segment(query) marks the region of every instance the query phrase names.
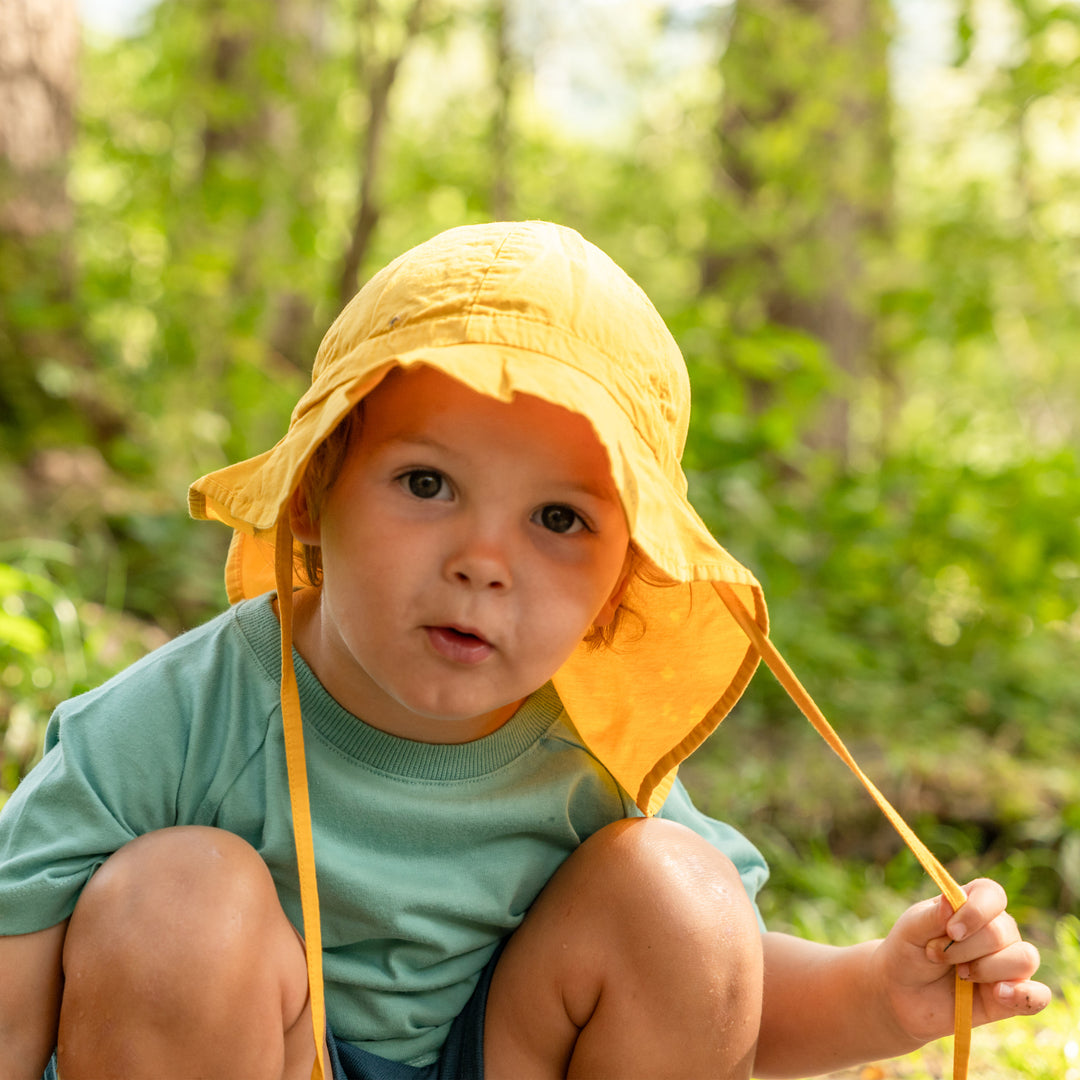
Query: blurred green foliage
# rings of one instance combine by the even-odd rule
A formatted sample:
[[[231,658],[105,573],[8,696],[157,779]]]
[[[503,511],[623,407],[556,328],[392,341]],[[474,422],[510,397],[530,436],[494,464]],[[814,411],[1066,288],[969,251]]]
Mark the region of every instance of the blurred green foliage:
[[[1039,0],[960,4],[950,44],[953,57],[902,77],[895,57],[912,35],[884,3],[855,41],[841,42],[822,18],[831,5],[737,3],[697,8],[627,5],[621,20],[604,22],[604,4],[539,11],[496,1],[162,2],[128,38],[86,40],[78,105],[78,138],[68,167],[75,226],[30,248],[0,235],[0,793],[33,763],[49,711],[62,698],[93,686],[163,637],[200,621],[223,604],[224,530],[186,521],[186,484],[203,472],[267,448],[283,431],[322,332],[349,288],[397,253],[444,227],[507,215],[555,219],[580,229],[637,277],[670,323],[687,356],[695,389],[695,414],[686,459],[696,505],[723,543],[757,572],[770,599],[774,638],[856,753],[927,839],[962,874],[993,870],[1008,881],[1023,916],[1074,909],[1080,894],[1080,8]],[[843,778],[766,674],[686,771],[704,808],[739,823],[761,843],[773,864],[777,910],[769,914],[807,931],[877,925],[895,897],[921,888],[918,872],[853,781]],[[582,85],[567,105],[544,88],[575,83],[574,35],[588,36],[603,92]],[[346,252],[368,222],[357,282],[348,280]],[[70,290],[58,288],[56,266],[69,266]],[[501,45],[494,30],[508,16],[512,33]]]
[[[42,738],[51,710],[61,701],[99,685],[111,675],[168,639],[168,635],[155,625],[88,599],[59,583],[78,561],[78,553],[70,546],[55,540],[10,541],[0,545],[0,714],[3,718],[3,738],[0,742],[0,806],[24,774],[40,757]]]

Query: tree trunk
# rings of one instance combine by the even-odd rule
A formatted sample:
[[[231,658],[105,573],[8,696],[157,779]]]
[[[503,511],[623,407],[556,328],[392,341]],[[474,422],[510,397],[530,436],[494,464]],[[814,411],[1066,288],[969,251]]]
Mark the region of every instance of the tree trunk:
[[[874,353],[873,295],[866,278],[866,252],[887,239],[891,214],[892,161],[887,63],[887,12],[883,0],[741,0],[736,4],[723,66],[724,96],[717,128],[720,150],[716,195],[743,232],[735,241],[714,231],[701,262],[701,289],[726,292],[752,268],[761,304],[736,313],[736,332],[752,332],[763,323],[805,331],[822,342],[841,376],[839,389],[823,403],[810,440],[846,461],[852,445],[850,388],[868,378],[889,382],[887,365]],[[772,396],[771,384],[758,382],[750,397],[763,407]]]
[[[83,339],[75,286],[71,234],[73,213],[66,191],[68,156],[73,141],[79,30],[75,0],[4,0],[0,7],[0,297],[0,425],[5,449],[22,458],[43,443],[88,439],[105,442],[120,430],[124,421],[94,392],[94,373]]]
[[[6,0],[0,7],[0,167],[3,171],[3,186],[0,190],[0,227],[7,237],[33,238],[67,231],[72,215],[65,190],[67,158],[74,134],[73,105],[75,97],[79,31],[75,0]]]

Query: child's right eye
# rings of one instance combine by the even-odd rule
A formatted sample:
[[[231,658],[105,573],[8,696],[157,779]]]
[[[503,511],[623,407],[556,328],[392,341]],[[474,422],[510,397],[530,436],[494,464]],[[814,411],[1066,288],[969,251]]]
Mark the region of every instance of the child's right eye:
[[[426,469],[415,469],[408,472],[399,478],[399,482],[403,483],[412,495],[421,499],[433,499],[441,497],[445,498],[448,494],[448,486],[442,474],[434,470]]]

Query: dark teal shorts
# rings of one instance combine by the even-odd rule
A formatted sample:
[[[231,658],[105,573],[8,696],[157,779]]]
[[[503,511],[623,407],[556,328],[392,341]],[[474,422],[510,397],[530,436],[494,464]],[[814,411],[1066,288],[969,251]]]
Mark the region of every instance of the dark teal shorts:
[[[478,983],[464,1009],[454,1020],[438,1060],[427,1066],[418,1067],[388,1060],[337,1039],[328,1031],[329,1068],[334,1080],[484,1080],[483,1050],[485,1010],[492,976],[503,949],[500,945],[482,972]]]

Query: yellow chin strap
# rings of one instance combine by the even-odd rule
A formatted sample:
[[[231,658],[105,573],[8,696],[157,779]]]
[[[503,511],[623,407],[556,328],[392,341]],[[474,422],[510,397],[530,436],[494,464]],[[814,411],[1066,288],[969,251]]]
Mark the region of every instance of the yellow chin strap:
[[[321,920],[319,906],[301,710],[292,653],[293,631],[293,540],[286,509],[278,521],[275,539],[275,573],[281,634],[281,705],[289,791],[299,879],[312,1027],[316,1054],[311,1080],[324,1080],[327,1076],[324,1051],[326,1027],[322,962]]]
[[[926,871],[956,911],[966,900],[966,896],[956,881],[909,827],[900,815],[862,770],[808,693],[731,588],[727,583],[717,582],[714,587],[736,621],[750,639],[756,650],[795,703],[818,732],[857,777]],[[956,975],[953,1080],[967,1080],[970,1053],[973,997],[973,984]]]

